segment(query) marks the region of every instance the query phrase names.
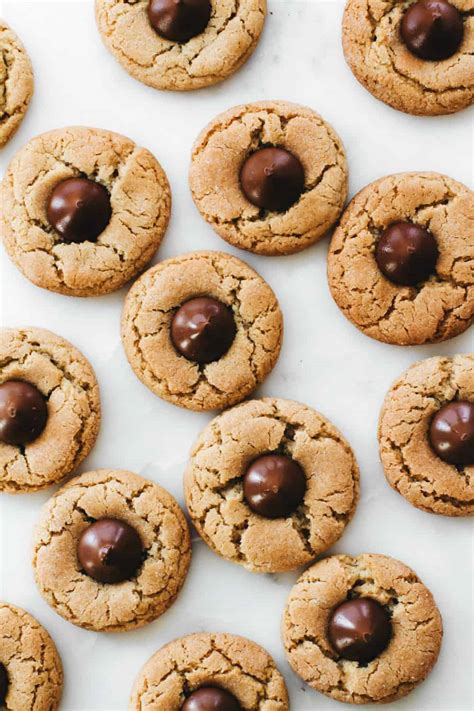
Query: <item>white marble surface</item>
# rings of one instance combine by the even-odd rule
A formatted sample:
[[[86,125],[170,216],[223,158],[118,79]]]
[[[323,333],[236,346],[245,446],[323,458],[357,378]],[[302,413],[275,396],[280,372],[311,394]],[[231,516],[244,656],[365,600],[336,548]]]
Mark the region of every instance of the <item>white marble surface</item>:
[[[376,423],[382,399],[393,378],[420,357],[473,351],[472,332],[439,346],[399,348],[378,344],[356,331],[342,316],[331,299],[325,276],[326,241],[296,256],[284,258],[255,257],[230,248],[216,236],[195,210],[186,184],[191,141],[204,124],[217,113],[237,103],[265,98],[283,98],[311,105],[333,124],[345,142],[349,161],[351,194],[383,174],[412,169],[437,169],[471,185],[473,165],[472,111],[441,118],[417,118],[400,114],[376,101],[356,82],[344,63],[340,43],[341,2],[271,1],[266,29],[255,55],[238,74],[220,86],[185,95],[155,92],[130,78],[102,46],[94,23],[92,2],[2,0],[2,16],[15,28],[31,53],[36,75],[36,94],[22,128],[0,156],[1,173],[17,149],[34,134],[71,123],[109,128],[128,135],[154,152],[169,175],[173,193],[173,217],[159,259],[200,248],[222,249],[244,258],[267,278],[281,301],[287,325],[280,362],[258,393],[299,399],[321,410],[342,430],[354,448],[362,471],[362,495],[355,519],[334,551],[383,553],[398,557],[414,568],[433,591],[444,618],[445,636],[440,659],[429,680],[404,700],[390,706],[400,711],[467,711],[473,707],[472,666],[472,531],[469,521],[437,517],[415,510],[386,485],[377,454]],[[0,597],[28,609],[49,629],[59,648],[65,667],[64,711],[125,711],[133,679],[146,659],[167,640],[198,630],[225,630],[246,635],[269,649],[288,681],[292,711],[339,708],[337,703],[310,690],[294,676],[286,663],[278,633],[285,597],[298,574],[258,576],[217,558],[197,539],[190,574],[180,599],[161,619],[139,631],[121,635],[93,634],[66,623],[43,602],[36,590],[29,561],[31,533],[39,508],[53,491],[33,495],[0,497]],[[157,399],[138,382],[127,364],[119,339],[119,318],[125,290],[103,298],[73,299],[34,288],[13,266],[1,250],[1,320],[6,326],[37,325],[57,331],[81,348],[96,368],[102,391],[103,423],[98,443],[81,470],[103,466],[128,468],[151,478],[168,488],[182,502],[182,475],[189,447],[210,416],[183,411]]]

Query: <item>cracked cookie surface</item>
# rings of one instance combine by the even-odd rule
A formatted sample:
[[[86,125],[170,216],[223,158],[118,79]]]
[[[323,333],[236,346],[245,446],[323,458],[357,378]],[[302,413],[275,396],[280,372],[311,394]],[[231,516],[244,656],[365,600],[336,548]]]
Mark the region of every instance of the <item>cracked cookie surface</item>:
[[[234,246],[260,254],[270,255],[289,254],[305,249],[323,236],[340,215],[347,195],[347,164],[342,142],[330,125],[310,108],[282,101],[263,101],[235,107],[215,118],[199,135],[193,147],[189,181],[194,201],[202,215],[220,236]],[[305,187],[297,202],[284,212],[263,210],[249,202],[242,191],[239,177],[241,167],[247,156],[256,150],[271,145],[281,147],[293,153],[302,164],[305,175]]]
[[[396,109],[412,114],[427,115],[446,114],[458,111],[472,104],[474,99],[474,0],[450,0],[464,18],[464,39],[456,54],[442,61],[426,61],[413,55],[405,45],[400,36],[400,23],[405,10],[416,0],[349,0],[346,6],[343,22],[343,47],[346,60],[357,79],[376,97]]]
[[[196,633],[173,641],[158,650],[143,667],[134,685],[129,707],[129,711],[180,711],[187,696],[200,687],[212,685],[224,688],[234,695],[245,711],[288,711],[289,703],[285,683],[272,658],[263,648],[246,638],[225,633]]]
[[[0,443],[0,491],[12,493],[25,493],[41,489],[56,483],[79,466],[91,450],[96,440],[100,423],[100,411],[99,388],[92,366],[74,346],[64,339],[44,329],[0,329],[0,384],[10,380],[23,380],[36,386],[47,401],[48,417],[45,428],[38,438],[23,446]]]
[[[122,337],[128,360],[139,379],[157,395],[182,407],[194,410],[209,410],[223,408],[244,399],[264,379],[274,366],[280,351],[283,327],[283,318],[275,295],[266,282],[244,262],[230,255],[218,252],[194,252],[167,260],[148,270],[132,287],[126,299],[122,319]],[[237,331],[231,347],[223,357],[206,365],[200,365],[186,359],[175,350],[170,335],[170,326],[174,313],[185,302],[198,296],[210,296],[220,301],[232,309]]]
[[[365,554],[357,557],[338,555],[317,562],[301,576],[290,593],[284,613],[282,626],[283,640],[289,663],[295,672],[316,690],[342,702],[361,704],[376,702],[381,703],[393,701],[406,695],[429,674],[438,657],[442,638],[442,621],[433,596],[412,570],[399,561],[383,555]],[[352,661],[338,657],[331,646],[327,634],[328,624],[332,610],[349,598],[368,597],[376,600],[390,613],[392,634],[389,644],[381,654],[364,666]]]
[[[34,83],[32,65],[24,47],[15,33],[4,21],[0,19],[0,147],[6,144],[16,131],[21,123],[28,108],[29,103],[32,96]]]
[[[0,602],[0,663],[5,666],[8,678],[8,689],[5,702],[5,711],[55,711],[58,707],[61,696],[63,683],[63,674],[61,661],[53,641],[44,628],[27,612],[5,602]]]
[[[119,289],[146,266],[160,245],[169,220],[171,199],[167,178],[159,163],[150,152],[125,137],[102,129],[71,127],[52,131],[34,138],[21,149],[12,160],[0,188],[1,213],[0,218],[0,232],[9,256],[26,277],[38,286],[68,295],[83,296],[101,295]],[[47,204],[52,191],[62,181],[72,177],[84,177],[98,182],[109,191],[112,211],[110,222],[95,242],[66,243],[50,225],[47,215]]]
[[[156,89],[183,91],[196,89],[218,83],[236,71],[249,57],[255,48],[263,28],[266,11],[266,0],[211,0],[212,11],[210,21],[202,33],[183,43],[174,42],[159,36],[152,27],[147,16],[148,0],[96,0],[96,20],[103,40],[106,46],[131,76]]]
[[[331,241],[328,257],[328,278],[332,296],[343,313],[353,324],[367,335],[383,342],[399,345],[411,345],[440,342],[464,332],[474,320],[474,243],[472,239],[472,225],[474,218],[474,205],[473,192],[460,183],[438,173],[402,173],[382,178],[367,186],[355,196],[345,211]],[[375,260],[375,247],[383,231],[391,224],[401,220],[408,221],[430,230],[436,240],[439,252],[435,274],[416,286],[409,287],[396,285],[383,276]]]
[[[338,540],[352,517],[358,499],[359,483],[358,467],[350,446],[334,426],[321,415],[307,406],[289,400],[265,398],[244,403],[218,416],[205,428],[192,449],[190,462],[185,475],[185,493],[188,510],[196,528],[205,541],[218,555],[238,563],[255,572],[284,572],[308,563]],[[307,478],[306,492],[302,503],[289,517],[273,519],[265,518],[253,512],[245,501],[243,490],[243,476],[250,463],[261,455],[273,452],[287,454],[301,466]]]
[[[189,530],[183,513],[175,500],[166,490],[154,483],[128,471],[104,469],[83,474],[74,479],[56,493],[44,507],[35,531],[33,564],[35,577],[40,593],[56,612],[73,624],[95,631],[123,631],[143,626],[163,614],[174,602],[184,582],[190,564],[191,550]],[[76,551],[79,538],[92,521],[102,518],[114,518],[126,522],[138,532],[144,546],[144,560],[142,566],[132,579],[116,584],[98,583],[81,570]]]
[[[460,466],[449,464],[438,457],[430,445],[429,428],[432,418],[441,407],[453,400],[462,400],[474,402],[474,354],[465,354],[452,357],[435,357],[415,363],[396,380],[387,394],[381,412],[378,431],[380,454],[386,477],[390,485],[413,505],[426,511],[452,516],[474,515],[474,465]]]

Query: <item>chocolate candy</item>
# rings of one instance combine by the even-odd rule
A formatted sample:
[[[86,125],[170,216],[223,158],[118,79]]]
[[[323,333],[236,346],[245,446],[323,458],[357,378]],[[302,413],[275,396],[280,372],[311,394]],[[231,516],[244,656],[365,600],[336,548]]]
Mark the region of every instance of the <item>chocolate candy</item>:
[[[306,476],[298,463],[289,457],[277,454],[267,454],[254,460],[245,472],[243,483],[244,495],[249,507],[256,513],[264,517],[272,519],[286,517],[293,513],[303,500],[306,489]]]
[[[463,401],[454,401],[445,405],[436,413],[431,422],[429,432],[429,439],[434,450],[441,459],[451,464],[462,465],[474,465],[474,403]]]
[[[48,219],[51,225],[60,234],[63,241],[69,243],[80,243],[86,241],[96,241],[97,237],[103,232],[110,220],[112,214],[109,193],[100,183],[84,178],[69,178],[59,183],[51,193],[47,210]]]
[[[234,340],[236,333],[236,326],[231,309],[221,302],[215,299],[207,297],[198,297],[184,303],[174,315],[171,325],[171,338],[174,346],[179,353],[189,360],[198,363],[208,363],[218,360],[228,351]]]
[[[305,177],[303,168],[299,159],[287,150],[277,147],[267,147],[256,151],[247,158],[241,169],[240,176],[241,188],[247,199],[253,204],[266,210],[282,212],[286,210],[298,200],[304,188]]]
[[[392,629],[389,615],[383,606],[374,599],[361,597],[348,600],[334,609],[329,620],[328,629],[329,640],[336,653],[345,659],[365,664],[369,662],[381,654],[388,645],[391,637]]]
[[[25,445],[36,439],[43,431],[47,421],[48,415],[47,403],[44,397],[38,389],[30,383],[18,380],[9,380],[0,385],[0,441],[12,445]]]
[[[148,18],[153,28],[161,37],[176,42],[183,43],[203,32],[208,24],[211,16],[211,3],[207,0],[149,0],[148,7]]]
[[[117,583],[132,578],[142,563],[142,543],[137,531],[125,522],[110,518],[102,518],[91,525],[82,533],[77,546],[77,555],[84,572],[95,580],[102,583]]]
[[[191,694],[186,700],[180,711],[242,711],[242,707],[235,697],[229,692],[221,688],[215,687],[202,687]]]
[[[425,60],[436,61],[445,59],[453,55],[459,48],[463,39],[464,29],[462,15],[453,5],[445,0],[418,0],[405,11],[401,23],[400,30],[403,41],[411,53]]]
[[[0,662],[0,705],[2,708],[5,704],[5,701],[8,690],[8,675],[5,666]]]
[[[410,222],[398,222],[389,226],[384,232],[376,245],[375,256],[378,265],[381,271],[389,280],[398,285],[413,286],[425,280],[434,272],[439,253],[435,238],[429,231]]]

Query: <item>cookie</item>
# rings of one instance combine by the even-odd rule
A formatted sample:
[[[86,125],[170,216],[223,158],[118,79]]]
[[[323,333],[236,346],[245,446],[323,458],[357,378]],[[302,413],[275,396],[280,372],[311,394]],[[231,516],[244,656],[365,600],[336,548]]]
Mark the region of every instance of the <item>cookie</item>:
[[[320,239],[335,222],[342,210],[347,194],[347,164],[342,142],[329,124],[310,108],[282,101],[263,101],[235,107],[215,118],[199,135],[193,147],[189,179],[193,199],[201,214],[221,237],[234,246],[262,255],[283,255],[301,251]]]
[[[474,100],[474,21],[472,0],[411,0],[402,3],[385,0],[375,3],[365,0],[348,0],[344,13],[342,33],[343,47],[346,60],[357,80],[378,99],[398,110],[417,115],[447,114],[458,111],[472,104]]]
[[[158,650],[143,667],[134,685],[129,706],[129,711],[204,711],[211,708],[235,711],[288,711],[289,703],[285,683],[272,658],[263,648],[246,638],[225,633],[196,633],[173,641]]]
[[[99,389],[93,369],[85,357],[68,341],[46,330],[34,328],[0,329],[0,492],[25,493],[45,488],[59,481],[77,468],[90,452],[96,440],[100,423],[100,410]]]
[[[89,630],[118,632],[141,627],[162,615],[174,602],[186,578],[191,556],[191,547],[189,531],[184,515],[173,497],[160,486],[128,471],[103,469],[83,474],[75,478],[57,492],[43,508],[34,536],[33,568],[40,593],[52,608],[69,622]]]
[[[442,638],[442,620],[432,595],[411,569],[393,558],[375,554],[366,554],[356,557],[342,555],[332,556],[316,563],[301,576],[290,593],[284,613],[282,626],[283,640],[288,660],[295,673],[316,690],[339,701],[358,704],[391,702],[406,695],[428,675],[437,660]]]
[[[359,491],[359,472],[352,450],[346,441],[331,423],[314,410],[297,402],[273,398],[245,402],[216,417],[203,431],[192,449],[190,462],[185,475],[185,495],[189,513],[197,530],[205,541],[218,555],[242,565],[253,572],[281,572],[294,569],[311,561],[337,541],[354,513]]]
[[[236,2],[223,2],[216,0],[200,0],[178,3],[173,0],[140,0],[131,3],[120,0],[96,0],[96,18],[99,30],[106,46],[132,77],[156,89],[183,91],[196,89],[218,83],[234,73],[249,57],[255,48],[263,28],[266,11],[266,0],[240,0]]]
[[[365,334],[382,342],[398,345],[415,345],[440,342],[458,335],[466,330],[474,320],[474,243],[472,237],[474,214],[473,192],[460,183],[438,173],[401,173],[382,178],[367,186],[356,195],[345,211],[331,241],[328,257],[328,278],[332,296],[345,316]]]
[[[381,412],[378,431],[380,454],[386,477],[390,485],[416,507],[429,512],[451,516],[466,516],[474,514],[474,354],[464,354],[451,357],[434,357],[415,363],[396,380],[387,394]]]
[[[4,21],[0,19],[0,148],[6,144],[16,131],[23,120],[33,93],[33,72],[31,62],[23,45],[15,33]]]
[[[54,711],[58,708],[61,696],[63,683],[63,674],[61,661],[53,641],[44,628],[29,614],[23,610],[5,602],[0,602],[0,707],[12,711]]]
[[[136,375],[155,394],[179,406],[193,410],[211,410],[229,406],[243,399],[258,386],[273,368],[280,352],[283,326],[281,313],[276,297],[266,282],[245,263],[234,257],[220,252],[203,251],[190,253],[164,261],[148,270],[132,287],[126,299],[122,319],[122,338],[128,359]]]
[[[146,150],[137,146],[130,139],[105,130],[80,127],[72,127],[52,131],[33,139],[20,150],[11,162],[0,188],[0,232],[7,251],[13,261],[28,279],[38,286],[68,295],[89,296],[105,294],[120,288],[144,268],[153,256],[161,242],[169,220],[171,199],[167,178],[157,160]]]

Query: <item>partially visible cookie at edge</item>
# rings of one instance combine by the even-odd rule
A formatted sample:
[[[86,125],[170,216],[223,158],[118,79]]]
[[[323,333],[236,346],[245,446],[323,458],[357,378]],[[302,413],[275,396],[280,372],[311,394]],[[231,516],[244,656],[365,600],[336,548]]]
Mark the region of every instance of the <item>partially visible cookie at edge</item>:
[[[343,144],[333,128],[310,108],[284,101],[263,101],[234,107],[213,119],[198,137],[193,147],[189,179],[193,199],[202,215],[222,238],[236,247],[263,255],[283,255],[301,251],[320,239],[340,216],[347,194],[347,165]]]
[[[27,110],[33,93],[34,83],[32,65],[25,48],[15,33],[4,21],[0,20],[0,148],[6,144],[17,130],[23,119]]]

